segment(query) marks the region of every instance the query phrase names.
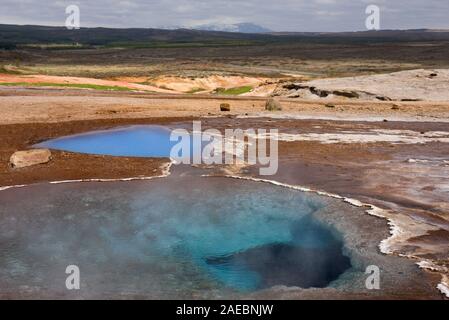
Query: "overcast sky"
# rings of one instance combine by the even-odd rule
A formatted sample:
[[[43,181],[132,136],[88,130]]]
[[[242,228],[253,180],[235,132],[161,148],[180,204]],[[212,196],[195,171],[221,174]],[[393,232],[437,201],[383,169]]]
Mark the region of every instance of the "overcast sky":
[[[81,13],[81,27],[92,27],[97,26],[122,28],[130,27],[192,26],[212,23],[229,24],[243,22],[251,22],[276,31],[349,31],[364,30],[366,17],[365,9],[368,4],[377,4],[381,9],[381,29],[439,28],[449,29],[449,0],[257,0],[124,0],[84,0],[76,1],[54,0],[0,0],[0,23],[15,24],[64,25],[66,17],[65,7],[71,4],[79,5]]]

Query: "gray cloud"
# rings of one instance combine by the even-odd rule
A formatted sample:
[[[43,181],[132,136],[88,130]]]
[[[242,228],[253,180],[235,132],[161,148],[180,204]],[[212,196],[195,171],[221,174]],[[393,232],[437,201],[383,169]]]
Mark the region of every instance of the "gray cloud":
[[[368,4],[377,4],[381,9],[381,29],[440,28],[438,29],[449,29],[449,1],[445,0],[277,0],[271,0],[179,0],[175,1],[163,0],[98,0],[94,1],[82,0],[77,1],[55,0],[0,0],[0,23],[19,24],[63,25],[66,18],[65,7],[71,4],[78,4],[81,10],[81,26],[88,27],[100,26],[109,27],[133,27],[192,26],[202,24],[252,22],[277,31],[347,31],[364,30],[365,20],[365,9]]]

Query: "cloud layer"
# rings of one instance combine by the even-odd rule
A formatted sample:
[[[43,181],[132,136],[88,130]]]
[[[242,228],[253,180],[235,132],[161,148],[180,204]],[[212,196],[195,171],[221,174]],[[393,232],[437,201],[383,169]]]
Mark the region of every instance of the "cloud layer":
[[[449,29],[449,1],[445,0],[286,0],[184,0],[98,0],[94,1],[82,0],[77,1],[55,0],[1,0],[0,23],[17,24],[63,25],[66,18],[65,7],[74,3],[80,7],[81,15],[81,27],[91,27],[98,26],[124,28],[129,27],[191,26],[214,23],[227,24],[243,22],[252,22],[276,31],[347,31],[364,30],[366,17],[365,8],[370,4],[377,4],[381,9],[381,29],[403,29],[426,28]]]

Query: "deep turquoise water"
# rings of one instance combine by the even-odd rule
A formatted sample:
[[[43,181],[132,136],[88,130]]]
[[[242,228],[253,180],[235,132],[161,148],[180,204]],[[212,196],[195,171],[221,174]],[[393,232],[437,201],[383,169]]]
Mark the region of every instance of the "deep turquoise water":
[[[169,157],[171,149],[178,141],[170,141],[170,136],[171,130],[166,127],[154,125],[135,125],[133,126],[123,127],[100,131],[95,131],[48,140],[35,145],[35,147],[91,154],[136,157]],[[190,151],[192,155],[193,147],[193,143],[191,143]],[[192,141],[192,136],[189,140]]]
[[[44,184],[0,192],[0,292],[27,293],[43,297],[73,297],[94,298],[117,297],[174,298],[210,298],[229,297],[277,285],[309,287],[325,287],[350,267],[350,261],[342,252],[343,244],[336,235],[313,218],[313,212],[325,205],[319,197],[268,184],[222,178],[205,178],[186,176],[143,181],[108,183],[76,183],[52,185]],[[68,292],[65,288],[65,267],[72,264],[79,266],[81,273],[81,290]]]

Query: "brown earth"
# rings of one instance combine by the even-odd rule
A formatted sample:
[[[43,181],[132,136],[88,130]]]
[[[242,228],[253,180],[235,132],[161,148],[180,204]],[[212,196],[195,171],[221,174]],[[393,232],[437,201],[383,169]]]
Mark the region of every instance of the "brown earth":
[[[183,117],[216,116],[222,115],[219,110],[220,103],[230,103],[231,107],[230,115],[249,116],[288,117],[299,118],[303,117],[342,120],[348,119],[361,121],[368,120],[376,120],[437,121],[444,122],[449,121],[449,102],[420,102],[347,101],[339,99],[331,100],[333,108],[328,107],[329,101],[322,101],[295,99],[280,99],[283,112],[265,112],[266,97],[225,97],[205,95],[165,95],[145,93],[112,92],[95,90],[49,89],[37,88],[33,89],[13,88],[0,88],[0,124],[38,122],[55,122],[75,120],[170,117]]]
[[[52,181],[86,179],[110,179],[134,177],[145,177],[161,175],[169,159],[115,157],[81,154],[52,150],[52,161],[46,164],[23,168],[11,168],[7,160],[15,151],[26,149],[32,145],[46,139],[98,129],[105,129],[121,125],[138,124],[163,124],[175,120],[189,120],[188,118],[168,119],[153,118],[155,119],[119,119],[88,121],[77,121],[54,123],[50,126],[44,123],[36,123],[5,125],[0,126],[0,186],[17,185]]]

